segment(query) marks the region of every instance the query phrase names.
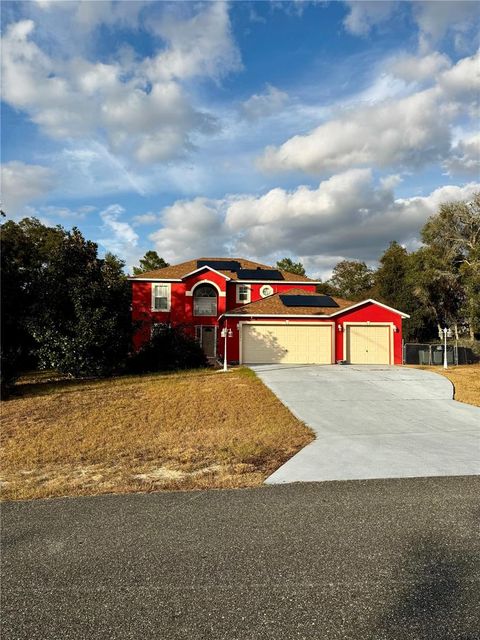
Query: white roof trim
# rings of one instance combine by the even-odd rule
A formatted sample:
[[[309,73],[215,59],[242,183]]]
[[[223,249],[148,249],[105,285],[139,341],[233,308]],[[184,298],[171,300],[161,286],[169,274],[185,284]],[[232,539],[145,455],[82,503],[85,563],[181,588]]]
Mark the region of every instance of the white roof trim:
[[[388,306],[373,299],[368,299],[354,304],[348,307],[343,308],[330,314],[281,314],[271,313],[267,314],[253,313],[235,314],[226,312],[224,315],[227,317],[274,317],[289,318],[295,317],[304,318],[323,318],[321,317],[330,318],[349,311],[365,304],[370,303],[380,306],[388,310],[398,314],[403,318],[410,318],[410,316],[398,310]],[[254,302],[249,304],[255,304]]]
[[[235,282],[243,283],[256,284],[285,285],[283,284],[306,285],[313,285],[322,284],[322,281],[301,281],[279,280],[262,280],[244,279],[236,278]]]
[[[169,278],[156,278],[152,277],[148,278],[144,278],[132,276],[128,276],[127,280],[135,282],[135,281],[158,282],[182,282],[182,280],[181,279]]]
[[[228,312],[222,315],[226,317],[232,317],[255,318],[259,317],[278,318],[328,318],[332,316],[330,315],[321,314],[316,315],[286,314],[277,314],[273,313],[265,314],[257,314],[253,313],[247,314],[233,314]]]
[[[196,269],[195,270],[184,275],[181,280],[185,280],[186,278],[206,269],[215,273],[223,277],[227,280],[231,280],[231,278],[211,267],[207,265],[205,265],[201,267]]]
[[[365,304],[370,303],[377,305],[400,315],[404,318],[410,318],[410,315],[407,314],[373,299],[368,299],[361,301],[350,306],[342,309],[330,315],[337,315],[346,311],[351,310]]]

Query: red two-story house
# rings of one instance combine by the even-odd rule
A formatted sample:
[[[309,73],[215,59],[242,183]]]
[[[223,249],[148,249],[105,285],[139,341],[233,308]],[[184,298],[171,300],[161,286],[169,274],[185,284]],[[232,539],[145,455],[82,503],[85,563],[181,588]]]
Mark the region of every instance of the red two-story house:
[[[210,358],[223,358],[225,342],[227,346],[227,360],[231,363],[257,364],[262,363],[331,364],[342,361],[354,364],[402,364],[402,319],[409,315],[371,299],[355,302],[316,293],[316,287],[319,283],[306,277],[280,270],[241,258],[200,258],[132,277],[132,315],[139,328],[135,336],[135,345],[138,349],[158,327],[166,324],[181,325],[194,335]],[[222,329],[226,329],[227,339],[221,338]]]

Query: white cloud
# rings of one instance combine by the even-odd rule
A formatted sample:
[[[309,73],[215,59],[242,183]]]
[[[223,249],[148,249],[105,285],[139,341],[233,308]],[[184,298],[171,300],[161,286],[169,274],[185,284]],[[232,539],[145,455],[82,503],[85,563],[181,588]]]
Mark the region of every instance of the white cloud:
[[[8,215],[20,215],[24,206],[43,198],[54,188],[56,182],[55,177],[55,173],[49,168],[39,165],[27,164],[17,161],[12,161],[3,165],[1,169],[2,195],[2,207]]]
[[[346,2],[350,10],[344,21],[344,26],[350,33],[360,36],[366,36],[371,30],[371,28],[389,19],[396,8],[397,3],[394,1],[384,0],[380,2],[376,0],[365,0],[361,2],[357,0],[352,0]]]
[[[267,84],[264,94],[254,94],[247,100],[241,104],[241,111],[244,117],[250,121],[255,121],[269,116],[281,111],[288,100],[288,94],[271,85]]]
[[[90,214],[96,211],[96,207],[90,205],[86,205],[73,209],[69,207],[55,206],[50,205],[48,206],[43,206],[38,208],[38,212],[42,217],[46,216],[55,220],[59,219],[68,220],[83,220]]]
[[[465,35],[470,32],[476,33],[478,29],[479,17],[478,6],[476,2],[468,0],[438,1],[425,0],[410,2],[412,16],[418,27],[420,50],[427,51],[449,33],[453,34],[457,48],[463,48]],[[392,19],[402,3],[388,0],[383,1],[373,0],[346,0],[349,11],[343,22],[345,29],[354,35],[366,37],[373,28],[383,24]]]
[[[128,269],[138,261],[140,251],[138,247],[139,239],[138,235],[129,223],[120,219],[125,213],[125,209],[117,204],[111,204],[99,214],[103,224],[103,231],[108,234],[97,241],[107,250],[113,253],[125,261]]]
[[[162,228],[149,236],[162,256],[168,261],[173,262],[198,256],[220,254],[225,251],[228,244],[228,233],[223,221],[222,201],[198,197],[190,201],[178,201],[165,209],[162,215]]]
[[[428,0],[426,1],[412,3],[414,15],[420,31],[420,41],[421,47],[425,49],[430,47],[435,44],[444,37],[446,33],[450,31],[455,34],[463,34],[469,31],[478,29],[479,19],[478,2],[467,0],[461,0],[438,2],[433,2]]]
[[[149,20],[149,28],[168,43],[168,47],[152,58],[144,61],[147,76],[153,80],[166,80],[174,78],[184,79],[199,76],[220,77],[228,72],[241,69],[241,60],[239,51],[232,38],[227,2],[209,2],[204,9],[188,17],[184,17],[185,6],[181,3],[167,5],[167,11],[161,15],[160,20]]]
[[[52,14],[64,14],[68,16],[68,20],[83,31],[90,31],[102,24],[134,28],[138,25],[139,14],[148,3],[146,0],[123,1],[103,0],[99,1],[85,0],[72,1],[46,0],[35,0],[35,5],[51,17]]]
[[[439,86],[446,96],[453,100],[465,100],[470,99],[478,101],[480,86],[480,50],[473,55],[459,60],[454,66],[440,74],[438,80]]]
[[[449,157],[444,163],[444,167],[449,175],[468,175],[480,178],[480,134],[477,133],[464,139],[459,140],[453,148]]]
[[[151,212],[147,212],[149,213],[135,215],[132,219],[132,226],[137,227],[135,226],[149,225],[159,221],[159,214]]]
[[[418,240],[419,231],[429,215],[435,212],[441,202],[469,198],[480,186],[477,182],[463,186],[449,185],[436,189],[426,197],[396,198],[392,189],[397,181],[393,178],[376,184],[369,169],[354,169],[334,176],[321,182],[316,189],[302,186],[290,191],[273,189],[262,196],[246,195],[233,195],[217,200],[198,198],[188,201],[179,201],[164,210],[162,217],[162,227],[150,236],[158,252],[169,261],[178,261],[200,255],[248,255],[272,264],[281,255],[301,256],[310,266],[322,263],[322,273],[326,273],[340,257],[372,261],[376,260],[392,239],[408,245]]]
[[[423,56],[409,55],[404,54],[396,57],[391,66],[391,71],[398,77],[403,79],[408,82],[432,81],[437,75],[440,72],[447,69],[452,65],[449,57],[436,51]]]
[[[405,167],[417,167],[437,160],[445,155],[449,148],[448,114],[438,109],[437,94],[429,90],[395,101],[388,101],[375,105],[349,109],[339,118],[326,122],[308,134],[294,136],[279,147],[268,146],[258,164],[261,169],[268,172],[300,170],[313,174],[338,171],[352,166]]]
[[[455,66],[437,73],[437,85],[401,98],[370,104],[352,105],[338,117],[326,122],[307,134],[294,136],[278,147],[268,146],[257,165],[266,172],[299,170],[312,174],[333,172],[356,166],[396,167],[409,169],[444,160],[449,153],[451,136],[450,127],[460,113],[473,104],[478,95],[479,79],[478,73],[479,53],[461,60]]]
[[[212,116],[194,107],[185,82],[196,76],[216,77],[240,67],[239,54],[232,40],[227,6],[223,3],[211,3],[194,9],[189,5],[187,17],[173,13],[175,7],[163,10],[159,19],[148,24],[162,40],[158,44],[158,54],[138,61],[134,55],[117,56],[117,61],[109,63],[91,61],[78,55],[48,55],[35,41],[35,24],[33,20],[21,20],[8,26],[2,39],[2,98],[12,106],[22,110],[50,136],[57,139],[90,137],[102,140],[104,136],[112,152],[146,164],[165,162],[194,148],[191,139],[194,134],[208,134],[215,130],[217,124]],[[106,3],[85,2],[78,5],[77,12],[84,11],[86,22],[98,24],[107,21]],[[115,11],[121,11],[120,7],[133,3],[114,3]]]

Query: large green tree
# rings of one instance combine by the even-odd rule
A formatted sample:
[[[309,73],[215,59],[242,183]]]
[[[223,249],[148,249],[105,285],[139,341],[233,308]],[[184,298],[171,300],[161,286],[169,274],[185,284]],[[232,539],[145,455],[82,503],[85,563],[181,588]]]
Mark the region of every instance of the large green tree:
[[[437,214],[431,216],[423,228],[421,234],[424,244],[429,247],[436,258],[436,271],[441,274],[447,279],[449,283],[456,282],[456,289],[463,288],[464,296],[462,310],[467,320],[471,339],[475,338],[475,333],[480,331],[480,193],[476,193],[470,201],[458,201],[441,204]]]
[[[164,268],[170,266],[163,258],[159,256],[157,252],[153,250],[148,250],[145,254],[143,258],[139,260],[140,267],[133,267],[133,271],[134,275],[139,275],[145,272],[151,271]]]
[[[61,245],[63,234],[59,228],[46,227],[34,218],[27,218],[18,223],[10,220],[1,225],[1,286],[2,308],[1,339],[1,380],[3,393],[6,393],[8,385],[15,380],[20,370],[36,365],[36,343],[28,328],[39,296],[39,283],[43,269],[55,247]]]
[[[276,267],[280,270],[299,275],[306,275],[305,269],[303,265],[300,261],[295,263],[291,258],[286,257],[276,262]]]
[[[127,356],[131,342],[130,298],[129,284],[123,272],[124,263],[110,254],[101,259],[97,254],[97,244],[84,239],[78,228],[68,231],[59,226],[53,228],[45,226],[35,219],[25,219],[18,223],[9,221],[2,226],[2,279],[5,286],[2,292],[3,302],[2,361],[7,365],[5,381],[13,379],[28,358],[34,358],[42,368],[53,368],[76,376],[105,375],[121,367]]]
[[[419,285],[418,270],[422,268],[415,258],[415,254],[409,254],[407,250],[396,242],[392,242],[380,258],[379,267],[375,275],[375,286],[373,297],[390,306],[409,314],[411,318],[404,320],[404,337],[408,340],[425,340],[430,338],[434,329],[434,323],[435,315],[431,305],[415,292]]]
[[[343,260],[336,265],[329,283],[337,291],[340,296],[356,301],[370,296],[371,291],[374,284],[374,271],[367,266],[365,262],[349,260]]]

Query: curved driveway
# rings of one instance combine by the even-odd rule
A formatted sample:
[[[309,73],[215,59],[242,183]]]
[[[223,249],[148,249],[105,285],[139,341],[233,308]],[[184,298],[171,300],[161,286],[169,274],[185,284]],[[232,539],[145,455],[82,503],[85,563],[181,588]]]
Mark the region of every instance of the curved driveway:
[[[434,476],[475,475],[480,474],[480,408],[453,401],[453,385],[445,378],[435,373],[401,367],[365,366],[258,365],[252,368],[264,382],[296,416],[312,428],[316,434],[316,440],[299,452],[267,479],[267,483]]]

